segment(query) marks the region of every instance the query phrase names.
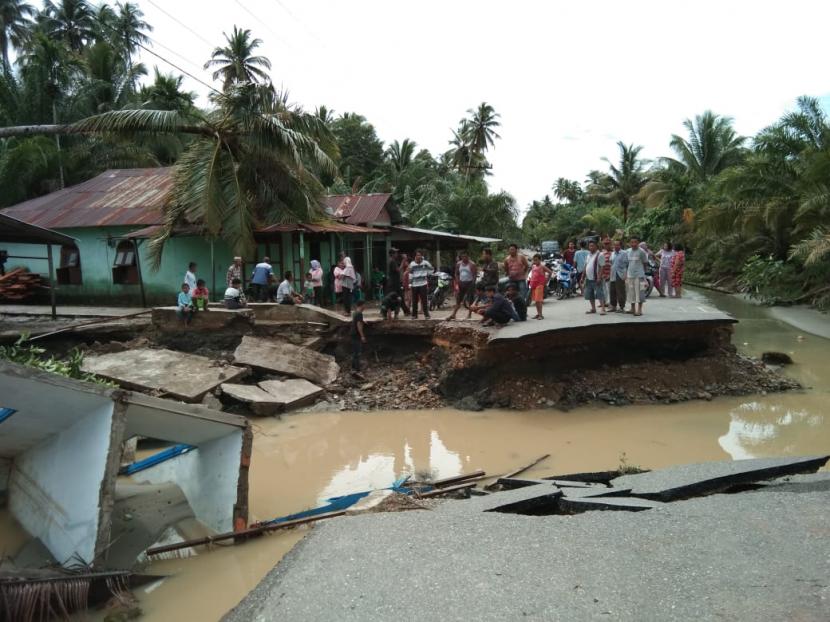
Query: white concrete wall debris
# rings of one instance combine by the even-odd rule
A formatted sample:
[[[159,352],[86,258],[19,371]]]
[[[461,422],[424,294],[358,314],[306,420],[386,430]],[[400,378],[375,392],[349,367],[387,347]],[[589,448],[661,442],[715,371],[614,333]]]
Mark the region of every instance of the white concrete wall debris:
[[[244,434],[240,431],[199,445],[198,450],[182,455],[134,475],[134,481],[153,483],[174,482],[182,489],[197,519],[207,526],[219,532],[230,531],[233,527],[231,508],[237,501],[240,459]]]
[[[144,472],[142,481],[175,483],[183,490],[199,521],[220,532],[233,529],[235,504],[247,519],[247,469],[242,466],[246,435],[250,434],[246,419],[195,406],[80,382],[13,364],[0,362],[0,390],[5,406],[17,409],[15,415],[0,423],[0,501],[5,495],[12,515],[62,563],[74,563],[78,557],[97,566],[106,565],[105,553],[109,544],[111,517],[122,440],[135,434],[194,445],[198,450]]]
[[[89,564],[95,556],[99,512],[98,507],[100,488],[105,475],[107,457],[110,450],[109,441],[112,422],[112,401],[106,406],[82,418],[69,428],[55,433],[47,439],[15,458],[11,472],[9,496],[11,512],[28,532],[41,540],[60,563],[68,563],[75,554]]]

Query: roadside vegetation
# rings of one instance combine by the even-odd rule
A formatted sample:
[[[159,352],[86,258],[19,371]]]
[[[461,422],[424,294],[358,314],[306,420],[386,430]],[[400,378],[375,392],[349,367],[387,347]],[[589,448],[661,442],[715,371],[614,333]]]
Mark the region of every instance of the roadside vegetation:
[[[83,352],[76,348],[72,349],[65,358],[59,358],[53,355],[45,356],[47,350],[32,343],[29,339],[29,334],[23,333],[12,345],[0,346],[0,359],[34,368],[66,377],[111,387],[117,387],[117,384],[101,378],[93,374],[85,372],[81,369],[84,356]]]
[[[258,53],[262,40],[234,26],[207,59],[186,59],[210,69],[215,86],[205,107],[196,106],[196,95],[183,89],[183,76],[149,68],[137,60],[143,49],[165,57],[169,48],[152,40],[153,29],[135,3],[90,4],[84,0],[48,0],[40,10],[22,0],[0,0],[0,208],[86,180],[109,168],[176,165],[174,188],[167,209],[166,225],[151,247],[158,263],[166,238],[181,224],[200,224],[208,236],[225,238],[239,254],[249,254],[257,224],[322,219],[320,200],[325,193],[390,192],[409,225],[497,237],[534,245],[549,238],[565,242],[590,232],[618,236],[633,230],[655,245],[670,240],[688,247],[688,280],[741,291],[768,303],[830,303],[830,123],[818,100],[802,96],[792,110],[753,137],[738,136],[729,117],[707,111],[687,120],[667,142],[666,156],[650,161],[643,158],[641,145],[620,141],[601,169],[587,172],[584,180],[556,179],[549,195],[531,202],[521,223],[515,199],[505,191],[491,192],[486,180],[492,171],[488,156],[500,140],[500,114],[485,101],[469,109],[447,134],[448,149],[433,154],[406,136],[385,145],[369,120],[357,112],[332,110],[324,104],[311,111],[291,102],[288,92],[273,87],[270,60]]]
[[[570,240],[590,232],[613,236],[635,231],[654,245],[668,241],[684,244],[688,250],[687,280],[742,292],[767,303],[811,303],[830,308],[830,123],[818,100],[801,96],[794,109],[751,138],[736,135],[730,118],[707,111],[684,123],[684,133],[672,136],[668,144],[671,154],[652,162],[640,158],[640,146],[618,143],[619,155],[608,163],[608,171],[589,171],[585,183],[559,178],[553,186],[553,196],[532,202],[521,226],[527,241],[533,245],[545,239]]]

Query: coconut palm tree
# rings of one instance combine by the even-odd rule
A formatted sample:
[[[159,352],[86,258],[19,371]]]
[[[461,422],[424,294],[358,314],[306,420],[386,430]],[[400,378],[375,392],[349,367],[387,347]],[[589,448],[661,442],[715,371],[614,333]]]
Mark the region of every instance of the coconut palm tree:
[[[561,177],[555,181],[553,186],[554,194],[560,201],[566,201],[570,203],[574,203],[580,200],[584,193],[582,188],[579,182]]]
[[[150,41],[148,33],[153,30],[152,26],[143,20],[144,14],[137,5],[129,2],[121,3],[116,4],[118,11],[114,26],[117,36],[116,44],[127,65],[127,75],[133,75],[133,54],[138,50],[140,45],[146,44]],[[134,81],[129,84],[130,91],[134,91],[135,83]]]
[[[35,7],[20,0],[0,0],[0,52],[2,56],[3,71],[5,76],[9,76],[11,72],[11,66],[9,60],[9,47],[20,48],[28,35],[31,19],[36,13]]]
[[[156,66],[154,70],[154,82],[147,86],[142,87],[139,96],[142,108],[158,110],[172,110],[186,113],[190,111],[196,99],[196,93],[182,91],[183,76],[171,74],[162,74]]]
[[[407,138],[400,142],[396,140],[391,143],[387,150],[385,155],[395,174],[399,175],[412,164],[413,159],[417,143]]]
[[[628,220],[628,213],[630,205],[647,183],[646,166],[647,162],[639,157],[643,146],[625,145],[621,140],[617,143],[620,153],[618,165],[613,165],[607,158],[603,158],[609,165],[609,173],[598,181],[599,188],[605,186],[609,191],[602,193],[601,198],[618,202],[622,208],[624,225]]]
[[[159,266],[164,243],[181,224],[199,224],[205,235],[224,238],[237,254],[248,255],[255,250],[254,231],[257,226],[297,220],[310,221],[322,218],[321,197],[325,189],[311,170],[321,170],[331,175],[336,174],[336,165],[314,137],[329,132],[313,114],[273,107],[272,99],[264,96],[261,88],[249,82],[228,89],[215,98],[216,109],[205,114],[193,108],[187,115],[176,111],[146,110],[119,110],[88,118],[72,126],[74,132],[128,135],[183,133],[194,135],[175,165],[173,187],[166,203],[162,232],[149,244],[154,265]]]
[[[499,115],[490,104],[483,102],[475,109],[471,109],[467,111],[469,118],[462,122],[463,131],[462,135],[473,154],[482,155],[494,145],[494,140],[502,137],[495,130],[500,127]]]
[[[258,38],[252,39],[250,29],[241,30],[234,25],[232,35],[224,34],[226,41],[226,46],[215,48],[210,59],[204,65],[204,69],[216,68],[212,76],[214,80],[222,80],[224,89],[247,82],[254,83],[265,83],[269,81],[269,76],[266,70],[271,70],[271,63],[265,56],[254,56],[254,51],[262,44],[262,40]]]
[[[95,15],[93,10],[86,0],[60,0],[57,4],[50,0],[44,2],[45,26],[50,35],[65,42],[75,52],[81,51],[85,44],[95,37]]]
[[[726,169],[739,163],[745,155],[743,146],[747,138],[738,135],[732,127],[732,118],[715,114],[709,110],[696,116],[694,120],[686,119],[684,125],[688,132],[688,138],[672,135],[670,145],[677,155],[676,159],[668,159],[684,168],[688,176],[696,182],[706,182]]]

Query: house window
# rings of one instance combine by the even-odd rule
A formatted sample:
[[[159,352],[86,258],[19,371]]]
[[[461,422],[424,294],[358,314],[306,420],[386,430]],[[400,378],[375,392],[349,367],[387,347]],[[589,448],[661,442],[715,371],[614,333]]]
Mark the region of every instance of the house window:
[[[57,277],[57,283],[60,285],[78,285],[82,284],[82,276],[79,250],[76,245],[65,245],[61,247],[60,262],[59,266],[56,271]]]
[[[118,243],[116,250],[115,258],[112,269],[113,281],[114,284],[123,284],[127,285],[138,284],[139,280],[138,275],[137,260],[135,252],[135,248],[132,241],[124,240]]]

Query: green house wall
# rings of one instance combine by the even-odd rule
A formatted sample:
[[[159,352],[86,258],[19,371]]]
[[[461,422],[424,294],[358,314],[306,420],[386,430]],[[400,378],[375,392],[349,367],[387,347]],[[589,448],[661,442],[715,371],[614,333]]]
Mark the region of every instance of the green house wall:
[[[215,240],[212,253],[210,240],[199,237],[173,237],[166,243],[159,270],[152,270],[147,255],[147,240],[139,240],[139,260],[147,305],[163,305],[174,304],[189,262],[197,262],[197,277],[205,279],[213,300],[219,300],[224,293],[227,268],[232,263],[233,253],[223,240]],[[118,242],[137,227],[63,228],[60,232],[77,239],[80,256],[82,285],[58,285],[56,291],[58,304],[97,304],[119,306],[141,306],[141,286],[137,284],[126,285],[113,283],[112,269]],[[301,283],[303,277],[301,266],[308,270],[311,259],[320,259],[327,280],[330,268],[339,250],[363,248],[366,236],[338,236],[332,235],[304,236],[302,246],[298,234],[282,233],[279,238],[258,245],[256,257],[246,258],[246,281],[255,262],[269,254],[276,276],[290,269]],[[30,245],[0,244],[0,249],[6,250],[10,256],[6,264],[7,270],[23,265],[31,271],[46,276],[48,269],[46,259],[20,259],[14,256],[46,257],[46,246]],[[60,246],[53,246],[54,269],[59,267],[61,252]],[[330,291],[330,284],[326,282],[326,289]]]

